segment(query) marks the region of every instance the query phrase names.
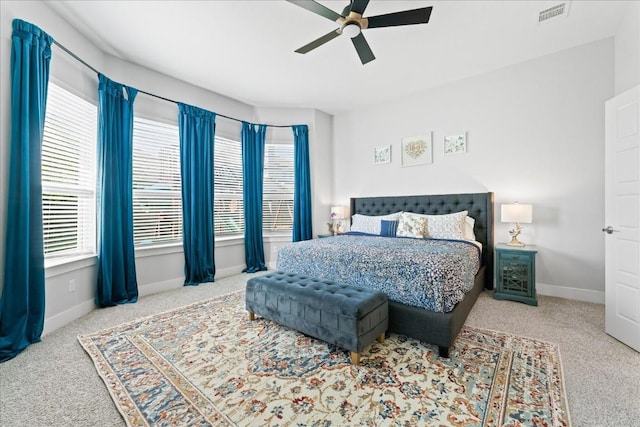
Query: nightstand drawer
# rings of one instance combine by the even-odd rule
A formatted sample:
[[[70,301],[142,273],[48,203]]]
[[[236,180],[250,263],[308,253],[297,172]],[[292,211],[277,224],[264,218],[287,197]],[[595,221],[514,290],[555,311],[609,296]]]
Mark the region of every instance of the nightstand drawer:
[[[522,263],[527,264],[531,262],[531,259],[535,257],[535,254],[529,253],[530,254],[507,253],[498,253],[498,255],[502,260],[504,262],[518,263]]]

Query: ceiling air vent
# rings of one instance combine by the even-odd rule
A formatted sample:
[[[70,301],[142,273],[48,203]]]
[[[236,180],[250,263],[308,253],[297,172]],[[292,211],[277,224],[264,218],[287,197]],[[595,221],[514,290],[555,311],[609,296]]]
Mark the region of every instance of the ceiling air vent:
[[[538,22],[541,23],[549,20],[553,18],[565,15],[568,13],[568,3],[564,2],[556,5],[552,7],[546,9],[539,12],[539,17]]]

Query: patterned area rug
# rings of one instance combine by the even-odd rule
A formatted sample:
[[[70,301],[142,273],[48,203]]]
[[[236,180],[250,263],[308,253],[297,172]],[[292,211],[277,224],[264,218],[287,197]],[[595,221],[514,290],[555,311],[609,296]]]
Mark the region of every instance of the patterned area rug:
[[[142,319],[78,338],[97,368],[127,424],[131,426],[376,426],[380,425],[515,426],[570,426],[558,348],[552,344],[493,331],[464,327],[448,360],[437,358],[437,348],[403,336],[391,334],[383,344],[376,342],[362,353],[361,366],[353,366],[346,351],[266,320],[249,321],[244,306],[244,295],[242,291]]]

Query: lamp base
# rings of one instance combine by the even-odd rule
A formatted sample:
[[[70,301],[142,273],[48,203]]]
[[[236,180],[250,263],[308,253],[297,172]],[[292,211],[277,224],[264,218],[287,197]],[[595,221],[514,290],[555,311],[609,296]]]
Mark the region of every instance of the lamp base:
[[[517,237],[513,236],[511,241],[507,243],[508,246],[512,246],[523,247],[526,245],[517,239]]]
[[[521,223],[515,223],[516,227],[515,229],[509,231],[509,232],[511,236],[511,241],[506,244],[510,246],[524,247],[526,245],[518,240],[518,236],[520,235],[522,228],[520,224]]]

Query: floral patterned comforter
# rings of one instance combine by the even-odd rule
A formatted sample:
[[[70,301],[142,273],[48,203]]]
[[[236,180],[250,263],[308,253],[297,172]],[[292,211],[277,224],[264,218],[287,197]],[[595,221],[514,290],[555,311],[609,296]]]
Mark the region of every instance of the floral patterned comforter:
[[[471,242],[451,240],[400,238],[348,234],[344,235],[292,243],[281,248],[278,253],[277,270],[366,287],[384,292],[390,300],[436,312],[449,312],[473,286],[474,278],[480,267],[480,249]]]

